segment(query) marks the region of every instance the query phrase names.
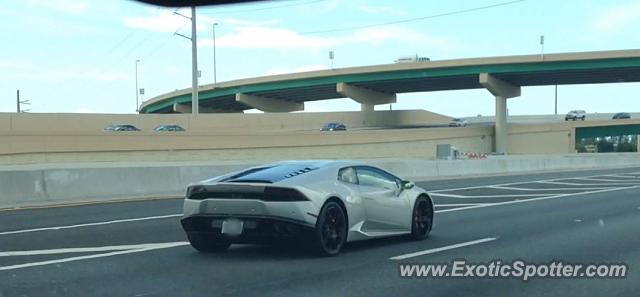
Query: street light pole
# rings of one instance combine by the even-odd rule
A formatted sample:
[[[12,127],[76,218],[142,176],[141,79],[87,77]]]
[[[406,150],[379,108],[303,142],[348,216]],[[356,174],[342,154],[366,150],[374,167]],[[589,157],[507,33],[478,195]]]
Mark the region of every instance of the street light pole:
[[[557,98],[558,100],[557,94],[558,86],[556,83],[555,88],[555,112],[556,116],[558,114],[557,111]]]
[[[139,94],[138,85],[138,64],[140,61],[141,60],[137,59],[135,61],[135,79],[136,97],[136,112],[140,111],[139,110],[139,97],[138,92]]]
[[[20,91],[18,88],[17,93],[17,113],[23,113],[29,111],[29,109],[22,109],[21,106],[22,104],[29,105],[31,104],[30,100],[20,100]]]
[[[214,84],[218,83],[217,82],[216,71],[216,40],[215,27],[219,24],[217,23],[213,23],[212,27],[213,29],[213,62],[214,70],[213,68]]]
[[[198,89],[197,51],[196,14],[196,10],[195,6],[191,6],[191,24],[192,30],[191,34],[192,50],[192,114],[196,116],[199,112]]]

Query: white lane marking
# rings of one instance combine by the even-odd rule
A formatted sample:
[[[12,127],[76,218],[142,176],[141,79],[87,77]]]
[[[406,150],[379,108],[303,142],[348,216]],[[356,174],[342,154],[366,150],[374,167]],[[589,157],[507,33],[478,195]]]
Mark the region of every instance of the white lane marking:
[[[491,203],[460,203],[456,204],[436,204],[433,206],[438,207],[444,207],[461,206],[480,205],[489,204],[493,204]]]
[[[170,218],[182,216],[182,214],[169,214],[171,215],[166,215],[145,217],[125,219],[114,220],[110,221],[97,222],[81,224],[73,225],[46,227],[30,229],[19,230],[0,232],[0,235],[7,235],[25,233],[42,231],[57,230],[77,228],[91,226],[95,226],[113,224],[119,223],[140,221],[160,219]]]
[[[496,237],[491,237],[465,242],[442,247],[426,250],[420,251],[412,253],[405,254],[388,258],[391,260],[402,260],[415,257],[436,253],[448,250],[469,246],[483,243],[493,241],[499,239]]]
[[[75,261],[82,260],[112,256],[125,254],[143,252],[153,250],[162,249],[181,246],[188,245],[188,242],[170,242],[168,243],[159,243],[151,245],[145,248],[135,249],[98,254],[66,258],[53,260],[20,264],[8,266],[4,266],[0,267],[0,271],[5,270],[10,270],[31,267],[70,262]]]
[[[539,188],[541,189],[529,188],[511,187],[505,186],[488,186],[489,188],[500,189],[508,190],[521,191],[544,191],[565,190],[576,190],[580,191],[589,190],[595,190],[611,188],[609,187],[585,187],[563,188]]]
[[[548,179],[533,181],[524,181],[507,183],[488,185],[473,186],[456,188],[444,189],[429,191],[430,194],[435,193],[453,191],[472,189],[484,188],[488,186],[508,186],[517,184],[530,183],[544,183],[562,180],[570,179],[573,177],[563,177],[561,178]],[[600,177],[604,175],[600,174],[599,175],[583,176],[583,178],[590,177]],[[583,186],[586,184],[578,184],[562,183],[558,184],[573,185]],[[586,186],[592,186],[592,184]],[[608,185],[607,183],[603,185]],[[640,174],[640,172],[637,173]]]
[[[621,187],[606,189],[595,191],[575,193],[562,194],[550,196],[533,198],[521,200],[516,200],[501,202],[492,203],[485,205],[477,205],[450,209],[438,210],[434,213],[440,213],[471,209],[478,208],[495,206],[511,204],[527,202],[543,200],[559,198],[580,195],[584,194],[588,194],[608,192],[620,190],[632,189],[639,188],[640,186],[630,186],[626,187]]]
[[[620,182],[616,183],[589,183],[587,184],[583,183],[565,182],[553,181],[534,181],[537,183],[549,184],[560,185],[582,186],[612,186],[610,187],[617,186],[626,186],[639,185],[639,183],[624,183]]]
[[[602,176],[611,177],[623,178],[630,179],[639,179],[639,177],[638,176],[630,175],[625,175],[619,174],[621,175],[612,174],[608,174],[610,175],[604,175]]]
[[[620,180],[600,178],[586,177],[578,177],[576,178],[570,178],[572,179],[576,179],[590,181],[598,181],[610,183],[614,184],[623,183],[629,183],[629,181],[625,180]],[[639,183],[634,183],[637,184]]]
[[[436,193],[430,194],[432,196],[439,196],[453,198],[469,199],[478,198],[494,198],[515,197],[535,197],[546,196],[549,194],[511,194],[489,195],[464,195],[452,194]]]
[[[102,252],[109,251],[128,250],[135,249],[154,248],[160,245],[157,243],[148,243],[144,244],[127,245],[109,246],[94,247],[78,248],[64,248],[41,250],[13,251],[0,252],[0,257],[15,256],[22,256],[45,255],[75,253]],[[164,243],[159,244],[163,245]]]

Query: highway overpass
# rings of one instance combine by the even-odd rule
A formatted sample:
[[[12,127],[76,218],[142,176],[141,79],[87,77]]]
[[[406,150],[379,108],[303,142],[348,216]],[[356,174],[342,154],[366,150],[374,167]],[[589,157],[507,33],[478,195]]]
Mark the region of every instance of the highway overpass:
[[[251,78],[201,86],[199,90],[199,110],[206,113],[225,112],[239,112],[253,108],[268,112],[287,112],[304,110],[304,102],[341,98],[350,98],[360,103],[364,112],[373,111],[375,105],[396,102],[396,94],[403,93],[486,88],[495,98],[496,117],[494,152],[507,153],[506,99],[520,96],[520,88],[526,86],[636,82],[640,82],[640,50],[611,51],[513,56],[436,61],[380,65],[326,70]],[[144,103],[140,109],[140,113],[191,113],[191,88],[158,96]]]

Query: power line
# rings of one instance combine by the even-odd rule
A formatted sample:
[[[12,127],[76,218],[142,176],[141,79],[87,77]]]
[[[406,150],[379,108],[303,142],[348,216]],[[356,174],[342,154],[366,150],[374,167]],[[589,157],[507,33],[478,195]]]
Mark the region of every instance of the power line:
[[[250,9],[238,10],[227,11],[213,12],[204,12],[206,13],[201,12],[200,14],[211,15],[228,14],[232,14],[250,12],[260,11],[267,10],[283,8],[296,6],[300,6],[313,4],[325,1],[326,0],[311,0],[313,1],[309,1],[298,3],[288,4],[284,5],[274,6],[259,8]]]
[[[448,12],[426,16],[407,19],[393,21],[373,24],[364,25],[348,27],[331,29],[314,31],[303,32],[298,34],[305,35],[320,34],[347,31],[383,26],[411,22],[424,20],[429,19],[460,14],[493,8],[503,6],[519,3],[528,0],[514,0],[516,1],[511,1],[494,4],[466,9]]]

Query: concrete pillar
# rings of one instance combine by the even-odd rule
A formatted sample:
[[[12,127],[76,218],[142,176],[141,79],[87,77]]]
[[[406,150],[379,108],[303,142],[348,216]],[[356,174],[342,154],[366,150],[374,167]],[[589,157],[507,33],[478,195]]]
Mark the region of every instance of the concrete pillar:
[[[253,108],[260,110],[264,112],[285,112],[300,111],[304,110],[304,103],[293,102],[284,100],[260,96],[251,95],[240,93],[236,93],[236,101],[244,104]]]
[[[361,111],[364,112],[369,112],[374,111],[374,106],[376,105],[370,104],[361,104]]]
[[[374,105],[394,103],[396,102],[396,94],[385,93],[369,89],[351,85],[344,83],[336,83],[336,92],[344,96],[364,105]],[[364,106],[363,109],[364,112]]]
[[[496,112],[495,117],[494,140],[494,152],[505,154],[508,152],[508,135],[507,112],[507,106],[506,99],[520,96],[521,92],[521,88],[504,81],[487,73],[481,73],[479,76],[479,83],[495,96],[495,108]]]
[[[495,125],[494,138],[495,144],[494,151],[498,153],[502,153],[506,154],[508,150],[508,142],[507,113],[506,108],[507,110],[506,98],[501,96],[495,96]]]

